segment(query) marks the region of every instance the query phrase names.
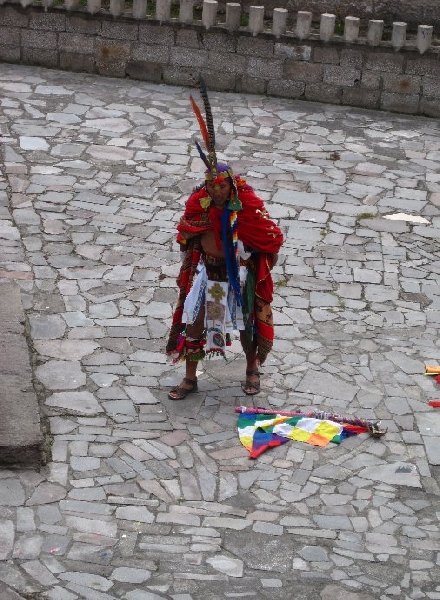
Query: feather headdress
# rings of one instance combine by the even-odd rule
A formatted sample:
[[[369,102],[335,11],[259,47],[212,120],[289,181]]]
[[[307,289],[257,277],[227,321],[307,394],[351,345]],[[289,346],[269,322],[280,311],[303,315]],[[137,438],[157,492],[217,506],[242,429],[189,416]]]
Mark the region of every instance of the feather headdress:
[[[217,158],[215,148],[215,135],[212,112],[207,92],[206,85],[202,77],[200,77],[198,83],[200,93],[203,103],[205,114],[205,119],[203,116],[199,108],[191,94],[190,97],[190,102],[198,122],[206,150],[206,155],[199,143],[196,139],[195,143],[201,159],[204,163],[209,171],[215,176],[217,171]]]

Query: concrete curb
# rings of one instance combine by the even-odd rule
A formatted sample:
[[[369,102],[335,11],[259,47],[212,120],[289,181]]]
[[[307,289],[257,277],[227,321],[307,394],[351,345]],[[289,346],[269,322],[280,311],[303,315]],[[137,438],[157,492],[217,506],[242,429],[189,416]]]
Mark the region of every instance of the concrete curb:
[[[43,437],[40,425],[40,418],[38,400],[32,384],[32,372],[30,364],[28,347],[24,334],[24,324],[25,318],[22,305],[19,286],[13,282],[0,282],[0,371],[1,375],[0,398],[0,465],[4,467],[39,467],[41,460]]]

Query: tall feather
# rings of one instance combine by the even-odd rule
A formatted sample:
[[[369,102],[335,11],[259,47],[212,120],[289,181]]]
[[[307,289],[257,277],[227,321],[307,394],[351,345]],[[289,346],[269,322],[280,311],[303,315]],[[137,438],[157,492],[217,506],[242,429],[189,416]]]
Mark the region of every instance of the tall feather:
[[[208,151],[211,152],[215,151],[215,133],[213,121],[213,117],[205,83],[203,78],[200,76],[199,81],[200,93],[203,101],[205,112],[206,118],[207,128],[209,135],[209,146],[207,146]]]
[[[204,120],[200,110],[198,106],[190,94],[190,101],[194,112],[196,116],[205,145],[206,149],[210,152],[210,141],[207,126]]]

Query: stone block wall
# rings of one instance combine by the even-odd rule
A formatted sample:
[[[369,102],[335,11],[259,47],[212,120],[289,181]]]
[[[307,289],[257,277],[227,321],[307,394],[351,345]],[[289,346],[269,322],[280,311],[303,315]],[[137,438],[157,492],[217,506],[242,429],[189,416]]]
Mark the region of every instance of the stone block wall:
[[[112,77],[129,77],[140,80],[170,84],[192,86],[199,75],[203,75],[210,89],[263,94],[434,117],[440,117],[440,49],[434,46],[422,54],[415,45],[407,44],[397,52],[388,41],[373,47],[360,38],[352,43],[347,43],[342,36],[334,36],[325,43],[318,34],[311,34],[304,40],[288,32],[277,36],[265,31],[255,34],[242,28],[232,31],[219,24],[207,28],[200,22],[185,24],[171,18],[164,22],[153,18],[135,19],[130,15],[113,16],[102,11],[94,14],[81,10],[68,11],[56,8],[45,9],[37,6],[20,7],[14,4],[2,4],[0,8],[0,61],[100,74]]]

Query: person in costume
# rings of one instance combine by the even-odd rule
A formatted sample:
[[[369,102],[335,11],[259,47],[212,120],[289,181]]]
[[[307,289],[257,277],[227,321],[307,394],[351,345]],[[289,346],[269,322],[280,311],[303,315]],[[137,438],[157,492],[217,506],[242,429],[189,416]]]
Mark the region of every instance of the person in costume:
[[[191,103],[198,120],[208,153],[204,153],[196,140],[196,146],[206,166],[205,182],[194,190],[186,202],[184,213],[177,226],[177,238],[182,254],[182,264],[177,280],[179,293],[165,352],[176,361],[186,361],[186,372],[182,382],[171,389],[168,395],[171,400],[183,400],[188,394],[197,391],[197,364],[200,359],[225,356],[225,349],[230,343],[230,333],[239,330],[241,343],[246,357],[246,377],[242,387],[245,394],[254,395],[260,391],[260,377],[259,366],[263,364],[273,345],[274,332],[271,306],[273,291],[271,270],[276,263],[283,238],[281,231],[269,217],[263,202],[241,176],[235,175],[229,165],[217,161],[212,115],[204,83],[201,79],[200,88],[206,114],[206,124],[192,96]]]

